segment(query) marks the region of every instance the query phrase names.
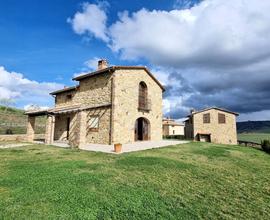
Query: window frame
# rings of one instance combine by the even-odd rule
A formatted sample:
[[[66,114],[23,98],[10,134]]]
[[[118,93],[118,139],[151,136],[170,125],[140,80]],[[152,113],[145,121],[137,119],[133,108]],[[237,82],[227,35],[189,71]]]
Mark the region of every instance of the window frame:
[[[65,98],[66,102],[71,101],[73,97],[72,94],[66,94]]]
[[[141,81],[139,84],[138,102],[138,109],[141,110],[149,110],[148,101],[148,88],[145,82]]]
[[[100,122],[100,116],[98,115],[90,115],[88,120],[87,123],[87,124],[89,131],[96,132],[100,131],[99,130]],[[98,121],[96,123],[93,127],[93,123],[95,123],[95,119],[96,120]],[[91,124],[91,118],[93,121]]]
[[[221,124],[226,124],[226,115],[222,113],[218,113],[218,123]]]
[[[203,115],[203,124],[210,124],[211,123],[210,114],[211,113],[206,113],[204,114]]]

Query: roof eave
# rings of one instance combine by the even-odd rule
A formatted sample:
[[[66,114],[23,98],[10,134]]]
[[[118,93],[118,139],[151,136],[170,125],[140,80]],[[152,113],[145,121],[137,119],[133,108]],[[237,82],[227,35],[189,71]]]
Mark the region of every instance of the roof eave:
[[[113,71],[114,71],[115,67],[113,66],[112,66],[104,69],[103,69],[92,72],[82,75],[72,78],[72,80],[77,81],[79,81],[86,78],[94,76],[100,74],[110,71],[108,72]]]

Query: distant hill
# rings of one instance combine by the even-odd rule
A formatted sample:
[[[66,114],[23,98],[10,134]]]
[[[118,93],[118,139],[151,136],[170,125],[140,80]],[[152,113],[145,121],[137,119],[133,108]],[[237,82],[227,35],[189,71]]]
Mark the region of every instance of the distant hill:
[[[237,122],[237,132],[240,133],[270,133],[270,121],[248,121],[244,122]]]
[[[13,134],[24,134],[26,133],[27,123],[27,117],[28,116],[24,115],[24,110],[19,109],[15,108],[7,108],[3,106],[0,106],[0,134],[6,134],[7,130],[9,129],[11,130]],[[45,131],[45,117],[38,117],[36,121],[35,131],[37,134],[40,133],[44,133]]]

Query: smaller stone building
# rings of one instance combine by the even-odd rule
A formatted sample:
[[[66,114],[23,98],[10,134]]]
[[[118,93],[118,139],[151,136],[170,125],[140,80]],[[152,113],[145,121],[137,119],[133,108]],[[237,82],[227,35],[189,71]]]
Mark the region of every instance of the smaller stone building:
[[[167,136],[182,135],[184,136],[184,124],[179,123],[177,122],[173,119],[168,118],[164,118],[163,121],[163,136]]]
[[[192,111],[188,118],[185,122],[185,134],[186,138],[196,140],[194,141],[211,142],[221,144],[237,144],[237,138],[236,119],[237,113],[216,107],[211,107],[213,108],[209,108],[199,111]]]

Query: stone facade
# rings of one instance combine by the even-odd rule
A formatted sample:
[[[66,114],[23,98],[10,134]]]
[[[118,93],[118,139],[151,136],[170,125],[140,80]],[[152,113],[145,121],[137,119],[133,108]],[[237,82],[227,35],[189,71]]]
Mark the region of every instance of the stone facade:
[[[56,94],[56,99],[55,106],[56,108],[61,107],[65,107],[77,105],[84,106],[90,106],[94,107],[99,105],[110,104],[111,102],[111,80],[112,74],[108,73],[103,74],[81,80],[79,86],[69,91],[63,92]]]
[[[223,144],[237,144],[236,118],[237,114],[235,113],[216,108],[210,108],[212,109],[204,110],[199,112],[195,112],[189,116],[189,120],[186,123],[185,133],[187,138],[191,138],[195,140],[199,140],[199,135],[210,135],[210,141],[214,143]],[[205,123],[203,118],[205,114],[209,114],[210,119],[210,123]],[[225,115],[225,123],[219,123],[219,114]]]
[[[164,125],[163,123],[163,135],[166,136],[180,135],[184,136],[184,125],[179,124],[177,125]]]
[[[149,121],[150,125],[150,139],[156,141],[162,139],[162,90],[158,84],[147,74],[145,70],[141,69],[121,69],[115,71],[114,78],[114,92],[113,115],[113,124],[114,128],[113,133],[113,143],[129,143],[135,141],[134,133],[135,125],[137,119],[141,117],[145,118]],[[140,82],[144,82],[147,86],[148,92],[148,97],[151,102],[151,109],[148,111],[142,111],[138,110],[139,84]]]
[[[45,137],[47,145],[56,141],[68,141],[71,146],[79,147],[89,143],[100,144],[130,143],[136,140],[162,140],[162,94],[164,89],[161,85],[145,67],[111,67],[99,70],[90,74],[74,78],[75,80],[79,81],[79,85],[70,88],[66,88],[52,93],[55,97],[55,107],[45,112],[29,112],[29,135],[29,140],[32,139],[33,133],[32,125],[35,122],[31,119],[41,114],[47,114],[46,133]],[[139,86],[143,82],[147,91],[145,99],[147,103],[147,109],[143,109],[139,108]]]

